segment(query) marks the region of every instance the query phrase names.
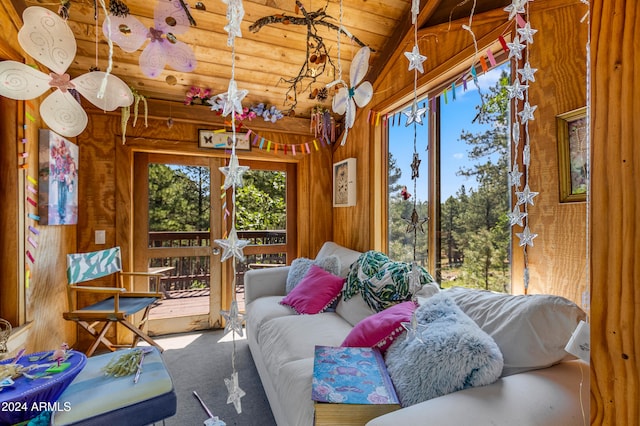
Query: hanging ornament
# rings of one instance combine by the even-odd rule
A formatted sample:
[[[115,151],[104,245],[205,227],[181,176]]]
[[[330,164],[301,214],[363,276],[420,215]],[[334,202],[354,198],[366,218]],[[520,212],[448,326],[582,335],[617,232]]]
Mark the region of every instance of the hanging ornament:
[[[406,121],[405,126],[408,126],[413,123],[423,125],[423,117],[427,111],[427,107],[418,107],[417,101],[415,99],[412,104],[411,109],[407,111],[403,111],[403,114],[407,117]]]
[[[227,17],[228,23],[223,29],[228,32],[228,38],[227,45],[231,47],[234,43],[236,37],[242,37],[241,29],[240,25],[245,14],[243,6],[242,0],[222,0],[223,3],[227,5]]]
[[[365,46],[358,51],[351,62],[349,78],[351,83],[348,87],[343,80],[337,80],[327,85],[327,87],[331,87],[339,83],[343,84],[342,85],[333,99],[332,104],[332,108],[335,113],[341,115],[345,114],[345,133],[342,140],[341,145],[345,145],[348,129],[352,128],[355,120],[356,110],[356,105],[361,108],[367,105],[370,101],[373,95],[373,88],[370,82],[367,81],[360,83],[368,71],[370,52],[369,48]]]
[[[221,256],[221,263],[232,257],[241,261],[245,260],[243,249],[248,245],[249,241],[240,239],[238,237],[237,232],[234,225],[229,233],[228,237],[225,239],[217,239],[213,241],[217,244],[223,248],[223,252]]]
[[[72,94],[74,89],[95,106],[106,111],[112,111],[119,107],[130,106],[133,102],[133,96],[128,86],[118,77],[98,71],[86,73],[72,79],[65,72],[74,59],[76,52],[76,42],[72,31],[64,20],[50,10],[37,6],[32,6],[25,9],[23,16],[24,24],[18,34],[18,41],[23,50],[39,62],[49,68],[52,72],[47,74],[22,63],[11,61],[0,62],[0,95],[17,100],[29,100],[41,96],[50,88],[58,89],[46,97],[40,106],[40,114],[43,120],[54,132],[66,137],[75,137],[85,129],[88,119],[85,111]],[[103,81],[107,83],[106,90],[101,92]]]
[[[225,190],[231,187],[243,187],[243,182],[242,175],[249,170],[249,166],[240,166],[237,155],[233,152],[229,161],[229,165],[224,167],[220,167],[219,169],[225,177],[223,188]],[[235,145],[237,141],[233,140],[233,145]]]
[[[141,53],[139,60],[140,68],[145,75],[152,78],[157,77],[167,65],[176,71],[185,72],[190,72],[194,70],[197,62],[192,48],[185,43],[178,40],[175,36],[186,32],[190,26],[189,16],[178,1],[158,0],[154,12],[154,26],[147,29],[144,24],[132,15],[124,16],[109,15],[109,19],[105,19],[103,26],[103,32],[106,37],[119,45],[122,50],[129,53],[137,51],[149,39],[150,41]]]
[[[414,45],[411,52],[405,52],[404,54],[409,61],[409,65],[408,70],[410,71],[415,69],[421,73],[424,73],[423,62],[428,58],[420,54],[418,46]]]
[[[233,300],[229,311],[223,310],[222,309],[221,314],[225,320],[226,323],[224,331],[225,335],[231,332],[235,332],[238,336],[243,337],[243,328],[242,324],[244,320],[244,315],[239,313],[237,301]]]
[[[247,394],[239,387],[238,382],[238,372],[234,371],[229,379],[225,378],[225,384],[229,393],[227,400],[227,404],[233,403],[236,410],[239,415],[242,412],[241,403],[241,398]]]

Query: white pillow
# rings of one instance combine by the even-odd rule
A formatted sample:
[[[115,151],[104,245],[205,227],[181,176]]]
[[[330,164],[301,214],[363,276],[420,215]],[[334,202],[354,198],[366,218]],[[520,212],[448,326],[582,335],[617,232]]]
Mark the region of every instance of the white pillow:
[[[573,358],[564,348],[578,324],[586,315],[576,304],[565,298],[553,295],[511,295],[456,287],[444,291],[456,302],[459,307],[496,341],[504,356],[504,366],[502,377],[530,370],[545,368],[567,359]]]
[[[286,281],[286,294],[289,294],[298,284],[306,274],[311,266],[315,264],[326,271],[334,275],[339,275],[340,271],[340,260],[336,255],[331,255],[315,260],[302,257],[293,260],[289,269]]]
[[[343,297],[340,297],[336,309],[336,313],[339,315],[353,326],[357,324],[365,318],[376,313],[376,311],[369,307],[359,292],[352,297],[345,301]]]

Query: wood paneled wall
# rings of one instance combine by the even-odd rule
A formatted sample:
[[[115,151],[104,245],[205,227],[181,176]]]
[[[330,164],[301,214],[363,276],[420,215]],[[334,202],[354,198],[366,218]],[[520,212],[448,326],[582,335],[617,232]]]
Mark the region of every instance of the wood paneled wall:
[[[592,0],[591,50],[593,83],[592,88],[592,189],[590,222],[591,226],[591,284],[592,306],[591,339],[591,422],[595,425],[640,425],[640,309],[640,190],[640,119],[640,90],[637,85],[640,72],[640,3],[635,0]]]

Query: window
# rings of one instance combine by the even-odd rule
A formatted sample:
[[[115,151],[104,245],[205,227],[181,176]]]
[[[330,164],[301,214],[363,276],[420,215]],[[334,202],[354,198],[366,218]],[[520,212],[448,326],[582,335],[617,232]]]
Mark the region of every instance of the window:
[[[446,90],[434,91],[417,103],[421,106],[429,106],[429,110],[421,126],[409,126],[405,126],[406,118],[403,114],[399,124],[389,126],[388,143],[388,250],[391,258],[407,261],[415,260],[427,268],[444,287],[456,285],[508,292],[510,280],[510,229],[507,215],[510,203],[508,182],[509,154],[508,134],[509,118],[509,105],[504,86],[509,84],[508,63],[478,76],[478,83],[468,82],[466,89],[450,81]],[[419,175],[415,182],[412,178],[413,152],[418,154],[420,161]],[[417,219],[419,226],[414,229],[412,225]],[[427,122],[435,128],[429,129]]]

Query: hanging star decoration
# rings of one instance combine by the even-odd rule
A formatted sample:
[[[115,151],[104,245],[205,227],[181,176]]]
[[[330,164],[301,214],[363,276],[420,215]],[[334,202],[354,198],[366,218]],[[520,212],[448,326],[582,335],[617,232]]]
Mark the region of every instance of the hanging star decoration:
[[[520,115],[521,123],[524,124],[531,120],[531,121],[534,120],[534,113],[537,108],[537,105],[532,106],[528,103],[530,102],[525,102],[522,111],[518,112],[519,117]]]
[[[524,174],[520,171],[517,163],[515,163],[512,170],[509,173],[510,186],[514,186],[517,188],[521,187],[520,186],[520,182],[523,175]]]
[[[243,337],[243,327],[244,315],[240,314],[238,307],[237,301],[233,300],[229,311],[221,310],[221,314],[225,320],[225,324],[224,333],[225,335],[231,332],[235,332],[238,336]]]
[[[512,84],[505,87],[507,91],[508,95],[510,99],[516,98],[524,101],[524,92],[528,89],[529,85],[522,85],[517,77]]]
[[[77,46],[73,32],[65,21],[55,13],[43,7],[32,6],[25,9],[23,13],[23,26],[18,33],[18,41],[23,50],[52,71],[48,75],[23,63],[8,60],[0,62],[0,95],[17,100],[28,100],[37,98],[52,88],[57,89],[48,95],[40,105],[40,115],[49,128],[60,135],[67,137],[75,137],[84,130],[88,122],[86,113],[72,92],[76,91],[98,108],[108,111],[131,105],[134,99],[129,86],[117,77],[100,71],[92,71],[72,79],[65,72],[74,60]],[[100,89],[106,80],[107,87],[104,92]]]
[[[420,54],[418,46],[414,45],[411,52],[405,52],[404,54],[409,61],[408,71],[415,70],[419,71],[420,73],[424,73],[423,63],[428,58],[425,56]]]
[[[227,46],[233,46],[236,37],[242,37],[242,34],[240,25],[245,13],[242,0],[222,0],[223,3],[227,5],[227,15],[228,23],[223,29],[228,32],[228,37]]]
[[[523,82],[535,82],[535,79],[534,74],[539,70],[536,68],[531,68],[530,63],[526,62],[523,67],[522,69],[518,69],[517,71],[522,77]]]
[[[512,3],[503,9],[505,11],[509,13],[509,20],[513,19],[516,15],[517,14],[523,14],[525,13],[525,9],[524,7],[528,0],[512,0]]]
[[[228,166],[219,167],[219,169],[225,177],[223,188],[225,190],[233,186],[236,187],[243,187],[243,174],[247,172],[251,168],[248,166],[240,166],[238,158],[233,152],[230,158]],[[236,141],[233,142],[235,145]]]
[[[423,272],[418,264],[414,260],[411,264],[411,269],[408,275],[409,292],[414,300],[416,297],[415,295],[421,290],[423,285],[421,281],[422,280]]]
[[[412,104],[411,109],[407,111],[403,111],[403,114],[407,117],[406,121],[405,126],[409,126],[410,124],[414,123],[422,125],[423,123],[423,117],[427,111],[427,107],[418,107],[417,101],[415,99]]]
[[[221,101],[224,105],[222,113],[222,116],[227,116],[233,112],[236,114],[241,115],[243,114],[242,100],[247,96],[249,90],[238,90],[237,84],[234,79],[229,80],[228,92],[216,95]],[[215,110],[215,105],[210,109]]]
[[[517,205],[521,205],[526,204],[534,205],[533,199],[540,193],[531,191],[530,190],[529,184],[527,183],[524,188],[523,191],[516,191],[517,201]]]
[[[419,155],[416,151],[415,153],[414,151],[413,158],[411,165],[412,176],[411,177],[412,180],[419,178],[419,169],[421,162]]]
[[[534,246],[533,241],[533,239],[537,237],[539,235],[535,233],[531,233],[531,232],[528,226],[525,226],[524,231],[521,233],[516,233],[516,234],[520,240],[519,245],[520,246],[529,246],[533,247]]]
[[[229,233],[227,239],[217,239],[213,241],[217,244],[223,248],[223,252],[221,256],[221,263],[232,257],[242,261],[246,260],[242,249],[249,244],[248,240],[239,239],[235,227],[233,227]]]
[[[522,51],[525,49],[526,45],[520,42],[520,38],[516,35],[513,40],[513,42],[507,42],[507,47],[508,45],[509,51],[508,58],[514,57],[519,60],[522,59]]]
[[[415,207],[415,205],[410,218],[401,217],[408,224],[407,227],[406,232],[415,232],[418,230],[424,234],[423,223],[427,222],[428,218],[420,218]]]
[[[422,337],[423,331],[427,329],[427,325],[419,323],[416,316],[415,309],[409,322],[400,322],[401,326],[407,331],[406,338],[407,341],[416,340],[423,344],[425,343]]]
[[[224,381],[229,393],[227,400],[227,405],[232,402],[238,414],[242,413],[241,400],[246,394],[238,385],[238,372],[233,372],[230,378],[225,378]]]
[[[154,26],[148,28],[133,15],[120,16],[109,15],[109,19],[105,19],[103,26],[103,32],[106,37],[116,43],[124,51],[130,53],[137,51],[149,38],[149,42],[140,55],[139,60],[140,70],[148,77],[155,78],[162,72],[166,65],[177,71],[184,72],[190,72],[194,70],[197,63],[194,52],[190,46],[178,40],[175,36],[185,33],[189,28],[193,20],[185,7],[179,1],[163,0],[158,0],[154,12]]]
[[[525,217],[527,217],[528,214],[521,211],[519,205],[515,205],[512,211],[512,212],[507,215],[509,219],[510,223],[510,227],[516,225],[523,226],[523,221]]]
[[[527,23],[521,28],[517,29],[517,33],[523,38],[521,39],[525,41],[529,44],[533,44],[533,35],[539,30],[533,29],[532,29],[529,22],[525,22]]]

